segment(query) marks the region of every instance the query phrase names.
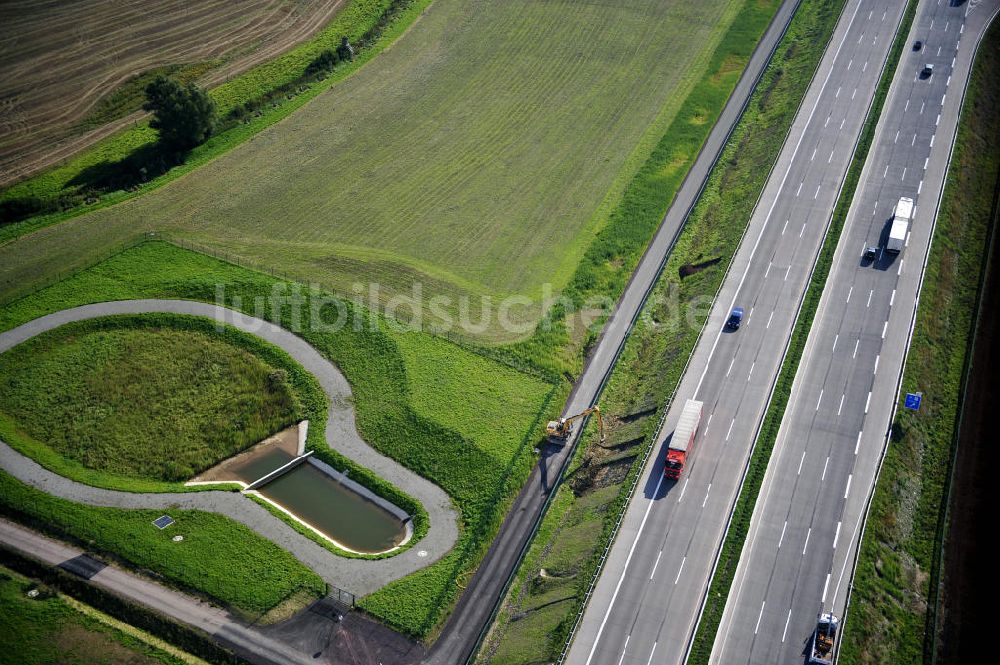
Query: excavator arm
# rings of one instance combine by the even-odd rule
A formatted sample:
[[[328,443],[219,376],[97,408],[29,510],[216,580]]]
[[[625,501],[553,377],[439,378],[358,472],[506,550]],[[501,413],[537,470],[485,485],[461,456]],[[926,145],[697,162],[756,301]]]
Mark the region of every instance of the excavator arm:
[[[573,424],[577,421],[595,413],[598,421],[600,436],[600,442],[604,444],[605,438],[605,433],[603,419],[599,406],[595,405],[577,414],[554,421],[549,421],[546,430],[547,436],[550,442],[555,443],[563,443],[569,438],[573,431]]]

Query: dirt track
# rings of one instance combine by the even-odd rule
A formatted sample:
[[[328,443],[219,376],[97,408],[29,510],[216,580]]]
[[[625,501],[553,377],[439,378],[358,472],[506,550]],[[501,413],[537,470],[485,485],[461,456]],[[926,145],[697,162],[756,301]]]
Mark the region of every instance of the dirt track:
[[[278,0],[250,0],[240,3],[211,0],[195,4],[170,0],[152,5],[135,0],[116,3],[90,0],[69,4],[54,0],[35,2],[22,1],[0,3],[0,25],[6,26],[0,38],[0,177],[0,187],[68,157],[143,116],[142,111],[79,135],[73,130],[101,99],[131,77],[159,65],[216,61],[220,63],[199,80],[209,88],[308,39],[323,27],[341,6],[344,0],[303,0],[297,4]]]

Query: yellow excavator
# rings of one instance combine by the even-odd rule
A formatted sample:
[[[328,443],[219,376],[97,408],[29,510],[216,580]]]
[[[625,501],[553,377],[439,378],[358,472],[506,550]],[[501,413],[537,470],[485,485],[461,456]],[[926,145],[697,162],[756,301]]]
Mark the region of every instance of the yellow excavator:
[[[582,419],[591,414],[596,414],[599,427],[600,437],[600,442],[603,444],[605,440],[605,433],[603,420],[599,406],[595,405],[575,415],[548,422],[546,429],[547,437],[549,442],[555,444],[561,444],[565,443],[573,432],[573,424],[578,420]]]

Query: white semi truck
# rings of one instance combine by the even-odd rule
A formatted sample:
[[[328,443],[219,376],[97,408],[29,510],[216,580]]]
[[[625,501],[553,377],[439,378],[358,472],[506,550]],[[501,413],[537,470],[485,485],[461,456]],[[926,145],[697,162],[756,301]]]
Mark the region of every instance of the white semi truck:
[[[901,252],[904,247],[910,223],[912,219],[914,204],[913,199],[906,197],[901,197],[896,206],[888,239],[886,246],[886,251],[892,253],[897,254]]]

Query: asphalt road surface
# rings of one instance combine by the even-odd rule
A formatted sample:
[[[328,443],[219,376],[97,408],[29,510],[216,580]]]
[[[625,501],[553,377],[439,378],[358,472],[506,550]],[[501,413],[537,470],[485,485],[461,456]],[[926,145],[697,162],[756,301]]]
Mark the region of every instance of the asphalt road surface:
[[[887,441],[930,241],[974,50],[1000,0],[952,4],[945,0],[922,0],[888,97],[803,356],[712,655],[711,663],[801,663],[820,611],[831,611],[843,618],[862,523]],[[916,210],[906,246],[897,257],[883,251],[873,264],[861,260],[863,246],[883,243],[895,203],[902,195],[916,200]],[[934,64],[931,77],[918,74],[925,64]],[[924,43],[919,51],[912,47],[918,39]]]
[[[807,285],[864,120],[904,9],[904,0],[848,0],[747,229],[657,441],[652,456],[579,627],[566,662],[575,665],[682,663],[686,656],[731,512]],[[704,402],[702,423],[684,474],[677,482],[662,480],[662,456],[684,401],[690,397]],[[742,329],[724,334],[723,324],[734,304],[747,311]]]
[[[686,219],[758,80],[785,30],[798,4],[798,0],[785,0],[751,57],[740,80],[634,273],[581,376],[576,383],[563,415],[576,414],[594,404],[643,305]],[[471,580],[425,662],[434,665],[465,663],[471,658],[500,601],[507,582],[545,509],[546,501],[569,458],[576,440],[575,435],[563,448],[546,450],[512,507],[484,560]]]

